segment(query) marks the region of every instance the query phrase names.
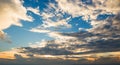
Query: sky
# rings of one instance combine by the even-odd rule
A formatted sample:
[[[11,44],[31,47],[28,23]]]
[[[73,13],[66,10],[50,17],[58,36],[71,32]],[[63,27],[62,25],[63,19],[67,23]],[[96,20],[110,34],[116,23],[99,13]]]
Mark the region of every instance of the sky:
[[[0,64],[5,65],[10,65],[8,64],[17,65],[23,64],[34,65],[38,64],[45,65],[71,65],[92,64],[111,64],[115,65],[116,64],[120,64],[120,0],[0,0],[0,53]],[[4,63],[7,61],[9,63]]]

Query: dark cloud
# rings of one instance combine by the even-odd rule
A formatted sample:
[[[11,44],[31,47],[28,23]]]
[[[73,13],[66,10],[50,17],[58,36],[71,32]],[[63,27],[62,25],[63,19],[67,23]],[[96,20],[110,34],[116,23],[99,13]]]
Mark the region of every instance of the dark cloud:
[[[73,54],[73,53],[64,49],[50,48],[50,46],[47,46],[43,48],[34,48],[28,47],[18,48],[21,49],[25,49],[25,51],[21,51],[21,53],[31,53],[35,54],[48,55],[64,55]],[[54,46],[54,45],[53,44],[53,46]],[[52,47],[52,46],[51,45],[51,47]]]

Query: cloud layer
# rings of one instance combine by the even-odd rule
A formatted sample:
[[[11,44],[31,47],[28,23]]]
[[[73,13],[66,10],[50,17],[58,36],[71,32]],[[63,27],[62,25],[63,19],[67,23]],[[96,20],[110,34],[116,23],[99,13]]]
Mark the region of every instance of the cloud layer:
[[[28,47],[18,48],[20,49],[22,53],[43,54],[52,55],[67,55],[78,54],[95,53],[115,51],[119,51],[120,49],[120,40],[120,16],[119,11],[120,11],[119,7],[120,1],[118,0],[113,1],[113,0],[92,0],[88,1],[88,0],[85,1],[81,0],[72,1],[74,0],[56,0],[57,4],[53,3],[49,3],[48,8],[43,11],[41,15],[43,18],[43,24],[37,27],[38,28],[34,28],[30,31],[34,32],[43,33],[47,33],[49,36],[54,38],[55,40],[43,42],[41,44],[41,41],[38,45],[36,44],[32,45],[35,47]],[[61,29],[63,24],[65,26],[70,25],[72,28],[72,24],[68,24],[68,23],[71,19],[75,17],[78,17],[81,16],[83,17],[83,20],[92,20],[89,22],[92,26],[92,28],[82,31],[75,33],[63,33],[49,29],[51,27],[57,27],[61,26]],[[109,15],[105,18],[104,16],[103,18],[99,17],[102,15]],[[68,16],[65,18],[63,17],[67,12]],[[40,47],[39,44],[43,45],[45,47]],[[58,18],[54,19],[52,19],[56,17]],[[63,23],[62,21],[63,19]]]

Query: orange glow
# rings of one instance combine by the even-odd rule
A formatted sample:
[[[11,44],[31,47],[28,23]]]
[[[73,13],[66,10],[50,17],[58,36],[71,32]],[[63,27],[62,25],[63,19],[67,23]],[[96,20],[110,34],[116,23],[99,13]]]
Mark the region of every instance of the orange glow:
[[[0,52],[0,58],[5,59],[16,59],[15,54],[17,54],[24,58],[29,58],[26,54],[22,54],[18,53],[15,51],[6,51],[4,52]]]
[[[87,57],[89,58],[85,58],[90,61],[95,61],[96,59],[97,58]]]
[[[14,54],[14,52],[0,52],[0,58],[5,59],[15,59]]]

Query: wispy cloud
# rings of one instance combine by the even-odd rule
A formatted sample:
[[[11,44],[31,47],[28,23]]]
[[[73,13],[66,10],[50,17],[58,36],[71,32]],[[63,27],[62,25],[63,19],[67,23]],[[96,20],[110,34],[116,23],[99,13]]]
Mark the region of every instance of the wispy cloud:
[[[48,30],[37,28],[33,28],[29,31],[39,33],[48,33],[52,31]]]
[[[36,8],[28,7],[27,10],[33,12],[35,14],[39,15],[40,17],[40,12],[39,7]]]

